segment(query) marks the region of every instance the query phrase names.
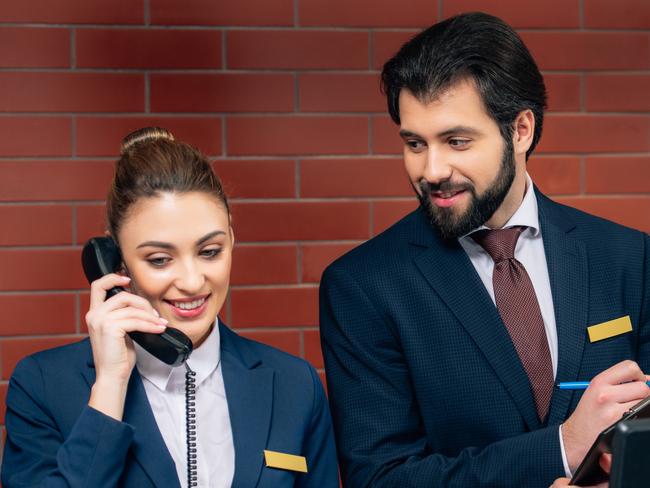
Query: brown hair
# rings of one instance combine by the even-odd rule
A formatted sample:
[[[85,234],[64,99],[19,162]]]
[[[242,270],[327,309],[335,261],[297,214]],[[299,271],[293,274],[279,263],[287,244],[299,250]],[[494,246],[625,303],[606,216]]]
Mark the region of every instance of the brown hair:
[[[229,206],[220,181],[206,157],[194,147],[175,139],[170,131],[158,127],[147,127],[135,131],[126,136],[122,142],[120,159],[116,162],[114,178],[107,200],[107,208],[108,230],[117,241],[117,234],[130,207],[141,198],[154,197],[163,192],[181,193],[196,192],[208,193],[218,199],[229,213]]]

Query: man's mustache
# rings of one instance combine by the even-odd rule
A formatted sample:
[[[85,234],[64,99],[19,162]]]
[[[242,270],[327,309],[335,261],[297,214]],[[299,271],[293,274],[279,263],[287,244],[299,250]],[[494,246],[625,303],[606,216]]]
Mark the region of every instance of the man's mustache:
[[[418,187],[423,195],[434,192],[451,192],[468,191],[473,192],[474,188],[472,184],[468,183],[457,183],[449,181],[445,181],[438,183],[431,183],[425,180],[420,180]]]

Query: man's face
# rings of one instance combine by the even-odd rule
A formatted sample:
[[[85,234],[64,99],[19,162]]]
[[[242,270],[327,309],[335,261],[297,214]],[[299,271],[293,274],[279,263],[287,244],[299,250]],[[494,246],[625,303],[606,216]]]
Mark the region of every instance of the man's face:
[[[473,82],[461,81],[444,92],[433,101],[424,103],[415,98],[408,90],[402,90],[399,101],[401,123],[400,134],[404,141],[404,157],[407,173],[422,205],[434,226],[445,240],[455,239],[483,224],[493,227],[501,227],[521,202],[512,191],[512,184],[517,174],[512,141],[505,142],[496,123],[487,113]]]

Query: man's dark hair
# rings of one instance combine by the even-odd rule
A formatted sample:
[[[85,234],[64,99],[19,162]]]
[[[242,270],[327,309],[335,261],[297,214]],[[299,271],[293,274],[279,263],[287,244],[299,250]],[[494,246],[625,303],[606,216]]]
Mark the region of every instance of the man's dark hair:
[[[542,75],[526,46],[514,30],[502,20],[484,13],[468,13],[453,17],[429,27],[404,44],[397,54],[384,65],[382,73],[382,89],[387,97],[389,114],[395,123],[400,124],[399,103],[400,91],[405,88],[421,101],[426,102],[433,100],[445,90],[463,79],[473,80],[489,115],[496,121],[505,140],[511,138],[514,130],[513,123],[520,112],[529,108],[535,116],[535,129],[532,143],[526,155],[527,160],[540,139],[546,102],[546,91]]]

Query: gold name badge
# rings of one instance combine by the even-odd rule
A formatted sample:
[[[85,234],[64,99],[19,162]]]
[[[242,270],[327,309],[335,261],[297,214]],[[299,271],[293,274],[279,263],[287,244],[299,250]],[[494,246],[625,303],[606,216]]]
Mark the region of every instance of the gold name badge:
[[[605,339],[633,331],[632,330],[632,324],[629,315],[622,317],[588,327],[587,329],[590,342],[593,343]]]
[[[287,454],[268,450],[264,450],[265,461],[267,467],[282,469],[306,473],[308,472],[306,458],[302,456]]]

